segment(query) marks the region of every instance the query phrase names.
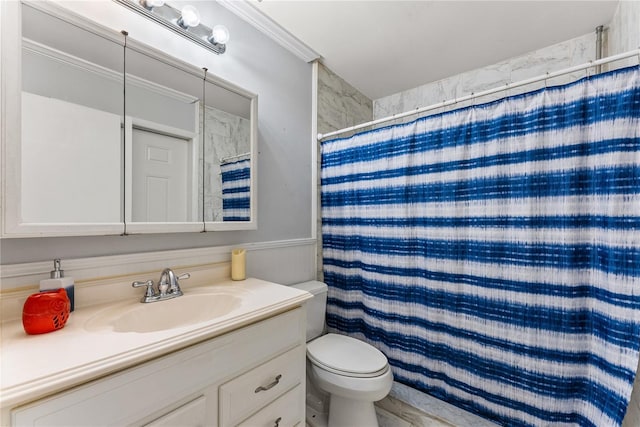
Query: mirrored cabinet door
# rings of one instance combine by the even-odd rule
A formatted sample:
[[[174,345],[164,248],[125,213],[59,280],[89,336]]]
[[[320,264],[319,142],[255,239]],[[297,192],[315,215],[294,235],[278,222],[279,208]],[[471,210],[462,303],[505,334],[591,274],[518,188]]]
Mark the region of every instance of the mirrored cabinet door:
[[[36,4],[22,4],[21,12],[22,34],[21,63],[21,112],[20,139],[8,142],[21,161],[16,182],[18,189],[17,205],[18,228],[40,230],[66,234],[79,227],[96,233],[121,232],[124,217],[122,164],[123,160],[123,91],[124,49],[116,34],[109,37],[90,31],[40,9]]]
[[[70,236],[256,229],[256,193],[257,95],[207,73],[199,64],[188,63],[136,41],[134,36],[101,26],[53,2],[1,2],[2,10],[0,31],[3,42],[1,68],[3,113],[2,146],[2,237]]]
[[[203,231],[202,133],[200,116],[204,72],[196,68],[188,67],[146,47],[142,48],[128,42],[126,49],[125,170],[125,220],[127,233],[177,230],[184,231]]]
[[[249,229],[255,227],[255,152],[255,127],[257,120],[255,116],[256,96],[226,87],[221,83],[207,79],[205,83],[203,115],[204,119],[204,217],[207,224],[207,230],[224,229]]]

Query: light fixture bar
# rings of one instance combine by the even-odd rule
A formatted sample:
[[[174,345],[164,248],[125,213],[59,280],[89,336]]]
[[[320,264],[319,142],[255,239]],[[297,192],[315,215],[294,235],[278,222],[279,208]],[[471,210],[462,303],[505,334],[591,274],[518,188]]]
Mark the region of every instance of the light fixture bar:
[[[176,33],[219,55],[226,51],[226,44],[213,43],[208,40],[211,34],[212,29],[201,23],[199,25],[185,29],[178,25],[178,21],[181,17],[181,12],[167,4],[161,6],[148,9],[143,6],[137,0],[112,0],[128,8]]]

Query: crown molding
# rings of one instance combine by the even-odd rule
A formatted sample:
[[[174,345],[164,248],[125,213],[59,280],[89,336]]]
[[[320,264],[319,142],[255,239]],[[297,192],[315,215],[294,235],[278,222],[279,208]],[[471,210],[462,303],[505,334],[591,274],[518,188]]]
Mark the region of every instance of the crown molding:
[[[217,0],[219,4],[226,8],[236,15],[250,24],[271,38],[285,48],[306,62],[311,62],[320,58],[320,55],[283,28],[269,17],[246,1],[234,0]]]

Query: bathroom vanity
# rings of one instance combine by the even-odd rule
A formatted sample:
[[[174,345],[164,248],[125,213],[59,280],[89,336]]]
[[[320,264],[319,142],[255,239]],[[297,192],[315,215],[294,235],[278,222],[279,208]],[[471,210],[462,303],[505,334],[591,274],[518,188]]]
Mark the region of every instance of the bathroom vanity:
[[[305,373],[305,310],[303,303],[311,294],[257,279],[248,279],[242,282],[226,281],[210,286],[185,289],[185,295],[174,300],[146,304],[126,300],[77,309],[65,328],[53,333],[36,336],[25,335],[19,320],[4,322],[2,330],[2,414],[0,425],[7,426],[171,425],[192,426],[287,426],[304,425]],[[127,319],[137,319],[143,324],[152,325],[144,315],[172,301],[176,301],[175,307],[167,305],[164,314],[170,317],[175,309],[177,327],[155,330],[147,326],[140,332]],[[213,301],[219,296],[225,305],[231,304],[231,310],[214,309],[211,320],[197,319],[196,323],[189,323],[185,311],[197,316],[198,309],[192,302],[199,300]],[[224,299],[224,294],[238,299]]]

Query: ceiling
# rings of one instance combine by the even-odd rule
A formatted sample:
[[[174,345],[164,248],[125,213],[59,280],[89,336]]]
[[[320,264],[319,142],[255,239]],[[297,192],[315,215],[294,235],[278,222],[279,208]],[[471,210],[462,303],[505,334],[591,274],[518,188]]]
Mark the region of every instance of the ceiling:
[[[618,4],[617,0],[599,1],[519,1],[446,1],[362,0],[358,1],[306,0],[251,0],[251,4],[321,55],[324,64],[372,100],[376,99],[446,77],[492,64],[534,50],[595,31],[595,27],[609,24]]]

